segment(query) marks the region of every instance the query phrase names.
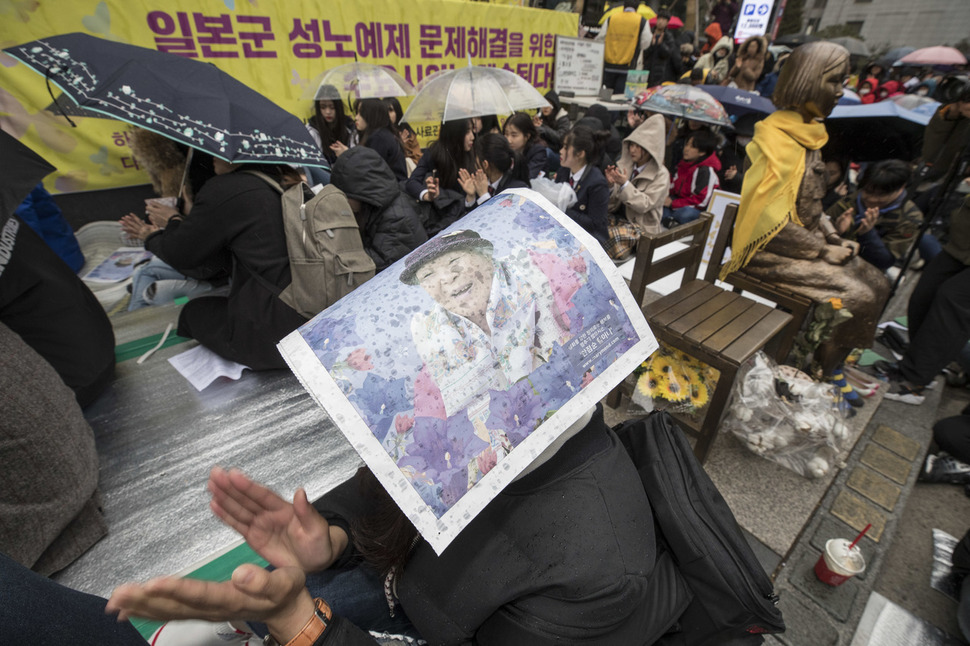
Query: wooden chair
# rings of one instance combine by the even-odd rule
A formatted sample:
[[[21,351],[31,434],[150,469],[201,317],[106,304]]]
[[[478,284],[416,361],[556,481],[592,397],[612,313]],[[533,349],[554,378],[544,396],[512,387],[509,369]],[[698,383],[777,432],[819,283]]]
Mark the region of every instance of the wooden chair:
[[[689,416],[672,412],[686,432],[697,438],[693,451],[700,462],[705,460],[713,443],[739,367],[774,338],[791,320],[791,315],[716,286],[711,282],[696,278],[710,225],[711,214],[703,214],[698,221],[680,226],[656,236],[642,236],[638,242],[631,291],[641,304],[646,285],[683,268],[685,272],[681,288],[643,307],[644,313],[656,337],[667,345],[681,350],[718,370],[720,375],[702,420],[698,421]],[[673,241],[689,239],[688,247],[654,263],[653,256],[658,247]],[[616,409],[624,392],[632,393],[631,383],[624,382],[609,394],[607,404]]]
[[[796,337],[813,311],[814,303],[811,299],[778,286],[768,283],[749,275],[742,270],[727,275],[724,281],[734,287],[734,291],[739,293],[746,291],[776,303],[778,307],[788,312],[793,316],[779,336],[775,358],[780,363],[784,363],[791,351]],[[720,228],[714,242],[710,259],[705,275],[705,280],[713,284],[717,280],[722,267],[724,255],[730,244],[738,206],[734,204],[728,206],[725,210]]]

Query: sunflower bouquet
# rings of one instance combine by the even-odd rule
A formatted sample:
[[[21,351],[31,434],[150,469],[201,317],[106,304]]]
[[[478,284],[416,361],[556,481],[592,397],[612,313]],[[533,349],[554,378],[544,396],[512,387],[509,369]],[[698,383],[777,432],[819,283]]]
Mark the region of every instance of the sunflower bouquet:
[[[695,414],[702,410],[708,403],[719,378],[719,372],[688,354],[661,343],[659,349],[646,360],[634,371],[637,381],[632,400],[647,410],[670,408],[688,414]]]

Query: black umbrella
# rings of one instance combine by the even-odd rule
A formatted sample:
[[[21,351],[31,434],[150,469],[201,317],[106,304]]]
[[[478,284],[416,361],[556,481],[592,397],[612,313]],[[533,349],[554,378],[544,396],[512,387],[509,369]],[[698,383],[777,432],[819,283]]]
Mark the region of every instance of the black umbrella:
[[[835,108],[825,122],[832,146],[856,162],[875,161],[894,158],[908,161],[920,154],[924,130],[931,116],[903,108],[892,101],[883,101],[875,104],[847,106],[840,105]]]
[[[38,40],[4,49],[5,52],[46,77],[81,107],[152,131],[230,162],[287,163],[328,167],[328,163],[300,120],[265,97],[213,65],[154,50],[101,39],[80,33],[72,33]]]
[[[815,36],[799,33],[797,34],[790,34],[782,36],[774,40],[772,44],[775,45],[782,45],[794,48],[800,45],[821,40]]]
[[[6,221],[15,211],[35,186],[46,176],[56,169],[36,153],[5,131],[0,130],[0,223]]]
[[[776,109],[770,100],[755,93],[727,86],[705,85],[698,86],[716,99],[732,117],[736,118],[746,114],[755,114],[763,116],[773,113]]]

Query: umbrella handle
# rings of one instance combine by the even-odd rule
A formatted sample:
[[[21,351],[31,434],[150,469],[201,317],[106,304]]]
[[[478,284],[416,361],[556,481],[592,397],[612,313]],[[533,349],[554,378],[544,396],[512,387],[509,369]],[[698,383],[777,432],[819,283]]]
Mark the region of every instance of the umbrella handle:
[[[51,68],[45,68],[45,74],[46,86],[54,104],[65,118],[69,122],[71,126],[76,128],[77,126],[70,118],[66,112],[61,106],[52,92],[50,78],[51,72]]]

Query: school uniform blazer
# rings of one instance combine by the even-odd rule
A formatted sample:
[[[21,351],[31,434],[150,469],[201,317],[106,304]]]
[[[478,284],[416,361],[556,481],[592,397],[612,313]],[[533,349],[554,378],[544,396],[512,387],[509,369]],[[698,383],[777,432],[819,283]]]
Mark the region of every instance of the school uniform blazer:
[[[587,165],[577,185],[573,188],[577,196],[577,203],[565,210],[567,214],[602,244],[606,243],[608,236],[607,229],[610,188],[601,170],[593,165]],[[568,168],[562,166],[556,176],[556,183],[568,182],[571,173]]]

